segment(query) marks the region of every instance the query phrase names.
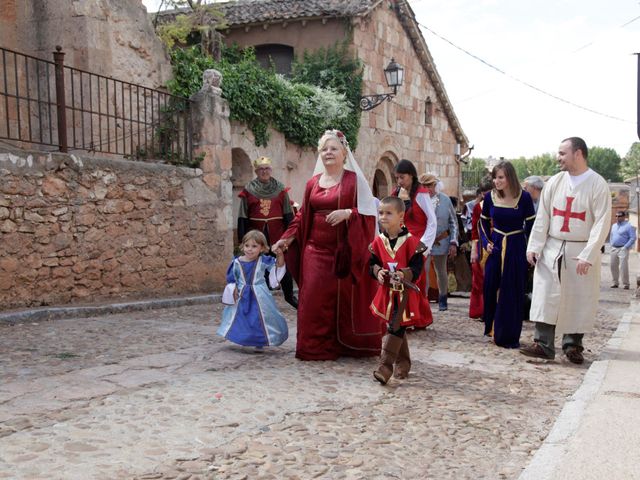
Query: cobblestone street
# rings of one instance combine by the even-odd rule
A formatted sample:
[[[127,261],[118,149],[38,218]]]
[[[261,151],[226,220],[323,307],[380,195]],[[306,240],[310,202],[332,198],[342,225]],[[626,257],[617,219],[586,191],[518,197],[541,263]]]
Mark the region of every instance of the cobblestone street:
[[[498,348],[482,337],[482,324],[467,318],[468,298],[450,298],[450,310],[442,315],[433,303],[435,322],[429,329],[410,333],[413,368],[409,379],[380,386],[372,377],[375,359],[342,359],[336,362],[302,362],[295,359],[295,312],[278,297],[278,304],[289,320],[290,338],[282,347],[260,353],[224,342],[214,334],[222,309],[220,304],[156,310],[98,317],[0,325],[0,479],[379,479],[515,479],[544,440],[568,396],[572,394],[614,330],[630,301],[630,291],[609,289],[608,266],[603,267],[602,295],[596,332],[585,337],[585,365],[572,365],[561,354],[552,362],[525,359],[518,351]],[[532,337],[532,325],[526,322],[522,338],[527,343]]]

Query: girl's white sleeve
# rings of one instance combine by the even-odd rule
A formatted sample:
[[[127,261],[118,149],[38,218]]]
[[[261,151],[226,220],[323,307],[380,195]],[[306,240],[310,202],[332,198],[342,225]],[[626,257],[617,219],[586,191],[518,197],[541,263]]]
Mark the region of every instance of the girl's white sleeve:
[[[223,292],[222,299],[222,303],[226,305],[234,305],[235,303],[234,296],[233,294],[236,288],[236,284],[234,283],[230,283],[228,284],[227,284]]]
[[[423,256],[429,255],[436,236],[437,226],[437,219],[431,198],[428,193],[418,193],[416,196],[416,202],[424,212],[427,217],[427,225],[424,234],[420,240],[427,248]]]
[[[269,283],[272,289],[278,287],[279,283],[282,279],[286,271],[286,265],[279,267],[275,264],[271,268],[269,272]]]

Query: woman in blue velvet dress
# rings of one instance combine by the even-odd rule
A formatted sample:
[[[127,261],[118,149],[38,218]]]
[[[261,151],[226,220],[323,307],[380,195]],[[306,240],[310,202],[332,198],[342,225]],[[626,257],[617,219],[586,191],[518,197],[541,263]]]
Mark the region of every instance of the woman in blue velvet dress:
[[[507,348],[518,348],[523,319],[528,266],[526,256],[527,240],[532,228],[535,217],[533,202],[528,192],[522,190],[514,168],[510,162],[504,161],[496,165],[492,172],[494,189],[485,195],[480,222],[480,234],[483,246],[489,253],[485,266],[483,293],[484,297],[484,311],[485,335],[492,336],[496,345]]]
[[[269,249],[265,236],[257,230],[252,230],[245,235],[242,241],[243,255],[233,259],[227,271],[227,286],[223,295],[223,303],[227,304],[223,312],[222,321],[217,334],[236,344],[261,348],[267,346],[279,346],[288,338],[288,327],[286,321],[279,311],[265,281],[265,271],[269,271],[269,282],[273,288],[277,287],[286,270],[282,251],[278,251],[275,258],[264,255]]]

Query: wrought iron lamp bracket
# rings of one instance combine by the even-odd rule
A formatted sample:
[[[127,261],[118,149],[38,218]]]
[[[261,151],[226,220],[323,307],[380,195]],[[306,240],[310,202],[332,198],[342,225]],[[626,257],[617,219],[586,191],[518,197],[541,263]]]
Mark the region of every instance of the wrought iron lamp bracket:
[[[369,111],[376,107],[382,103],[386,100],[391,100],[395,96],[395,92],[391,93],[372,95],[362,96],[360,100],[360,109],[364,111]]]

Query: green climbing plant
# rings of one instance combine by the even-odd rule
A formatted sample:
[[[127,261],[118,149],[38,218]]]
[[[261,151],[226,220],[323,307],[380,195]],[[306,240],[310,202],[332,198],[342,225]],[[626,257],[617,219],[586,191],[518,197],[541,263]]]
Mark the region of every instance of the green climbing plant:
[[[235,46],[223,48],[220,62],[202,53],[200,46],[171,50],[174,78],[168,84],[169,91],[176,95],[188,97],[200,88],[204,69],[215,68],[223,74],[222,91],[223,97],[229,102],[231,119],[245,123],[253,132],[256,145],[266,146],[268,142],[268,127],[271,126],[282,132],[290,142],[303,146],[314,146],[324,130],[334,128],[342,130],[355,149],[360,121],[360,111],[358,106],[362,85],[362,71],[359,61],[349,58],[346,46],[338,45],[329,49],[322,49],[317,52],[304,54],[302,60],[295,62],[291,78],[286,78],[271,69],[264,70],[256,60],[254,49],[249,48],[243,50]],[[329,63],[322,67],[324,61]]]

